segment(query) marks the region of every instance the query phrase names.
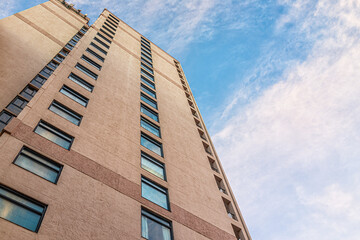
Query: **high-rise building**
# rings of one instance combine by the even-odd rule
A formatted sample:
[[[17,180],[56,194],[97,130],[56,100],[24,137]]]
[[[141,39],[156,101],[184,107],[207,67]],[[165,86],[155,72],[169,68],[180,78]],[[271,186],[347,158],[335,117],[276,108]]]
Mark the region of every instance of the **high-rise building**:
[[[185,240],[196,239],[247,240],[251,238],[220,163],[179,62],[106,9],[100,15],[93,25],[88,26],[89,19],[71,5],[63,1],[52,0],[1,20],[0,25],[0,191],[0,239],[26,240],[31,239],[116,239]]]

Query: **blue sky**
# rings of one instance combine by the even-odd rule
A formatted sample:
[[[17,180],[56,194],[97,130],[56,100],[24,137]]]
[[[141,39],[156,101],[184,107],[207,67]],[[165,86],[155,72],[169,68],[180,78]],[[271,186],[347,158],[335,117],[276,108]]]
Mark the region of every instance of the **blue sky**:
[[[360,233],[360,40],[360,2],[356,0],[270,0],[266,1],[248,0],[239,1],[221,0],[197,0],[193,1],[163,0],[102,0],[74,0],[75,7],[82,9],[94,21],[105,7],[180,61],[216,147],[253,239],[281,240],[326,239],[359,239]],[[42,2],[28,1],[3,0],[0,17],[4,17]]]

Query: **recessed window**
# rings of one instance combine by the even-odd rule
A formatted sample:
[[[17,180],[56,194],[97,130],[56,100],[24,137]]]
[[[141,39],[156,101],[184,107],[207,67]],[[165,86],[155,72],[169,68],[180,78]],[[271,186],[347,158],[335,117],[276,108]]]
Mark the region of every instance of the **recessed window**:
[[[143,63],[141,63],[141,67],[144,68],[144,69],[152,74],[154,73],[152,69]]]
[[[41,120],[38,125],[35,129],[34,132],[47,139],[64,148],[69,150],[74,139],[74,137],[73,137],[59,129]]]
[[[45,213],[47,206],[44,204],[37,201],[14,190],[5,186],[0,184],[0,217],[34,232],[38,232],[40,225]]]
[[[154,81],[154,77],[149,73],[142,69],[141,70],[141,74],[150,79],[153,81]]]
[[[163,156],[162,144],[145,134],[143,133],[141,133],[141,145],[153,152],[159,155],[159,156]]]
[[[109,18],[113,20],[118,23],[119,23],[119,21],[114,15],[110,14],[109,13]]]
[[[105,25],[110,28],[114,31],[116,31],[116,28],[115,28],[108,23],[108,21],[105,21],[104,24]],[[115,33],[114,32],[114,34],[115,34]]]
[[[111,41],[101,34],[99,33],[97,33],[97,35],[109,43],[111,43]]]
[[[28,101],[18,96],[12,100],[12,101],[6,108],[17,115],[24,109],[28,102]]]
[[[141,36],[141,40],[143,41],[150,46],[150,42],[148,40]]]
[[[158,122],[159,122],[158,114],[154,111],[147,107],[143,104],[141,104],[141,112],[143,113],[154,120]]]
[[[142,152],[141,153],[141,167],[147,171],[160,178],[164,180],[166,179],[165,172],[165,168],[164,164],[160,162],[152,157]]]
[[[156,98],[156,93],[152,90],[143,84],[141,84],[141,90],[148,94],[149,95],[154,98]]]
[[[70,109],[56,101],[53,101],[49,108],[49,110],[62,117],[73,123],[78,126],[79,126],[82,118],[82,116]]]
[[[142,52],[141,53],[142,58],[143,57],[150,62],[152,62],[152,61],[151,57],[150,57],[146,55]]]
[[[155,89],[155,84],[154,83],[143,76],[141,76],[141,81],[147,85],[148,86],[152,88],[153,89]]]
[[[95,80],[97,80],[98,77],[99,76],[87,68],[82,65],[78,63],[77,63],[75,67],[77,69],[81,71],[82,72]]]
[[[237,220],[237,218],[233,207],[231,202],[228,200],[224,198],[222,198],[224,203],[225,208],[227,212],[227,215],[231,218],[235,220]]]
[[[87,48],[86,51],[88,52],[99,60],[103,62],[104,62],[105,59],[101,56],[89,48]]]
[[[145,39],[141,39],[141,43],[150,48],[151,48],[150,45],[149,43],[148,45],[148,43],[143,40]]]
[[[146,49],[143,47],[141,47],[141,50],[142,52],[150,57],[152,57],[151,52]]]
[[[14,116],[14,115],[8,112],[3,110],[3,111],[0,112],[0,133],[11,120]]]
[[[40,74],[46,78],[49,78],[51,74],[52,74],[54,70],[51,69],[47,67],[44,67],[40,72]]]
[[[59,65],[60,64],[54,61],[51,61],[48,65],[47,63],[47,67],[52,68],[50,69],[55,70]]]
[[[241,229],[237,227],[232,224],[231,224],[233,228],[235,236],[236,236],[236,239],[241,240],[245,240],[245,237],[242,230]]]
[[[147,51],[149,52],[147,53],[151,53],[151,51],[150,47],[149,47],[146,45],[142,43],[141,42],[141,47],[145,49]]]
[[[65,85],[60,89],[60,92],[67,96],[78,103],[86,107],[88,103],[89,100],[85,97]]]
[[[40,154],[28,148],[24,147],[20,152],[17,157],[14,161],[14,164],[31,172],[53,183],[57,182],[61,172],[63,166]]]
[[[86,27],[82,27],[80,30],[81,33],[84,34],[86,33],[88,29]]]
[[[68,55],[69,53],[69,52],[65,50],[67,49],[62,49],[59,53],[60,54],[64,56],[64,57]]]
[[[108,19],[104,22],[107,23],[111,25],[115,28],[117,28],[117,25]]]
[[[65,49],[66,47],[68,51],[71,51],[74,47],[74,46],[68,43],[65,45]]]
[[[223,180],[220,178],[216,176],[214,176],[215,178],[215,180],[217,184],[219,191],[225,194],[227,194],[226,188]]]
[[[81,38],[82,36],[80,34],[76,34],[72,39],[78,42]]]
[[[30,82],[33,84],[33,85],[39,88],[41,88],[44,83],[45,83],[47,79],[42,76],[38,75]]]
[[[157,109],[157,103],[149,97],[148,98],[145,94],[141,93],[141,100],[148,104],[152,107],[156,109]]]
[[[115,33],[107,27],[105,26],[106,24],[101,27],[105,29],[108,31],[108,32],[114,35],[115,35]],[[114,31],[116,31],[115,29]]]
[[[158,137],[161,137],[160,132],[160,127],[154,124],[150,121],[146,119],[143,117],[141,117],[141,127],[142,127],[152,133]]]
[[[219,171],[216,163],[215,160],[209,157],[208,156],[209,163],[212,170],[214,170],[214,171],[219,173]]]
[[[101,44],[103,46],[107,48],[108,50],[110,46],[105,43],[96,37],[94,37],[94,40]]]
[[[65,59],[62,55],[58,54],[59,55],[56,55],[54,59],[59,62],[61,62]]]
[[[99,30],[108,37],[112,39],[113,39],[113,36],[112,36],[106,32],[102,29]]]
[[[146,59],[142,57],[141,58],[142,63],[146,64],[148,67],[153,68],[152,62],[151,64],[147,59]]]
[[[92,42],[89,44],[104,54],[107,55],[107,52],[103,49],[94,43]]]
[[[141,181],[142,197],[164,208],[169,210],[168,194],[167,189],[143,177],[142,176]]]
[[[67,43],[73,46],[74,47],[77,43],[78,42],[73,39],[72,39]]]
[[[142,237],[149,240],[172,240],[172,227],[171,222],[162,218],[143,209],[142,208],[141,227]]]
[[[94,86],[84,80],[78,76],[72,73],[71,73],[68,78],[79,85],[84,88],[90,92],[92,92],[94,87]]]
[[[88,63],[90,65],[94,67],[98,70],[100,71],[102,67],[102,66],[97,63],[88,57],[84,55],[82,55],[81,59]]]

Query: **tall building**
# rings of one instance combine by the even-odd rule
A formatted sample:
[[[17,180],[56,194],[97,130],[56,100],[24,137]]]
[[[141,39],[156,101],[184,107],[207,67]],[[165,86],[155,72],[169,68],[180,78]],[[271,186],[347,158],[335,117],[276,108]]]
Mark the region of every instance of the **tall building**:
[[[89,19],[71,5],[63,1],[52,0],[0,20],[0,131],[0,239],[26,240],[31,239],[116,239],[185,240],[196,239],[247,240],[251,238],[220,163],[179,62],[106,9],[100,15],[93,25],[88,26]]]

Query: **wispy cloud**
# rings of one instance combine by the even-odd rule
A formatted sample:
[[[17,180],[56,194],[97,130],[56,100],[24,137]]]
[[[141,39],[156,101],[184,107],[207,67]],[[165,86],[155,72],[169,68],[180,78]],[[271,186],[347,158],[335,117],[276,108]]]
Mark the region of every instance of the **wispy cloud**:
[[[294,37],[307,42],[311,47],[306,58],[286,64],[287,58],[282,59],[286,68],[281,77],[276,76],[271,85],[264,88],[253,98],[249,98],[246,92],[239,90],[230,99],[231,104],[222,114],[222,127],[215,133],[214,140],[240,204],[243,208],[246,219],[255,239],[357,239],[360,234],[359,224],[360,180],[359,174],[360,142],[360,43],[359,37],[360,29],[360,3],[356,1],[331,1],[321,0],[316,2],[312,1],[280,1],[290,9],[278,22],[275,30],[278,35],[292,27],[295,33]],[[261,83],[261,78],[255,74],[251,81]],[[271,54],[263,64],[272,66]],[[254,91],[254,84],[245,90]],[[240,99],[248,99],[245,105]]]
[[[1,2],[0,15],[0,19],[3,18],[7,17],[14,13],[15,12],[13,12],[17,5],[16,1],[12,0],[4,0]]]

